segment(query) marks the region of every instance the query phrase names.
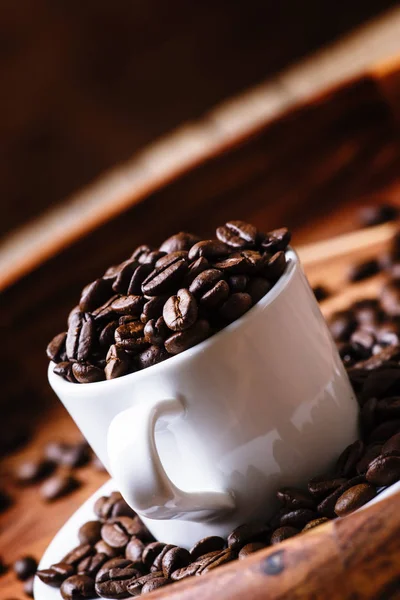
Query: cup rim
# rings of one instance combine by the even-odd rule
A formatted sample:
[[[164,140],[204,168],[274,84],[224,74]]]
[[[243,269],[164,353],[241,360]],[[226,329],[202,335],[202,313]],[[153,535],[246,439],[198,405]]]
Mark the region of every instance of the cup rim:
[[[91,389],[109,386],[116,387],[134,379],[138,380],[142,377],[146,377],[151,375],[155,376],[162,370],[173,368],[198,354],[205,352],[207,348],[216,343],[241,327],[249,318],[255,318],[257,314],[269,306],[273,304],[286,287],[292,278],[297,266],[301,265],[299,258],[293,247],[289,246],[285,253],[287,260],[287,264],[283,273],[275,285],[252,307],[243,315],[219,331],[203,341],[190,348],[159,363],[138,371],[121,376],[114,379],[82,384],[73,383],[64,379],[59,375],[53,372],[54,366],[57,364],[53,361],[49,361],[48,372],[48,379],[51,387],[59,389],[63,387],[70,393],[80,395],[86,389]]]

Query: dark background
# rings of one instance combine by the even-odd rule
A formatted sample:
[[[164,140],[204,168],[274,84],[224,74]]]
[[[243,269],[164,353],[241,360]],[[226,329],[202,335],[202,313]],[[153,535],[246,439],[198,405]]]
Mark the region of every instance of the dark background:
[[[286,66],[396,3],[388,0],[354,0],[344,3],[322,0],[113,0],[2,0],[0,11],[0,125],[2,143],[0,153],[0,198],[1,205],[0,236],[41,212],[94,178],[105,169],[129,157],[142,146],[186,120],[197,118],[217,103],[270,76]]]

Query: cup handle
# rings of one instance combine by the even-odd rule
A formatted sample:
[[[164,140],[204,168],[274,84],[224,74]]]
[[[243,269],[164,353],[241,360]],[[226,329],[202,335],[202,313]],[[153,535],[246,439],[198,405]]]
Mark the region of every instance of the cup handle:
[[[197,521],[208,520],[235,507],[232,495],[226,491],[206,491],[186,492],[178,488],[169,478],[163,466],[155,444],[155,426],[159,418],[171,419],[184,413],[184,407],[178,399],[163,399],[154,401],[148,400],[138,403],[115,416],[108,429],[108,454],[111,473],[127,503],[141,515],[153,519],[166,519],[177,518]]]

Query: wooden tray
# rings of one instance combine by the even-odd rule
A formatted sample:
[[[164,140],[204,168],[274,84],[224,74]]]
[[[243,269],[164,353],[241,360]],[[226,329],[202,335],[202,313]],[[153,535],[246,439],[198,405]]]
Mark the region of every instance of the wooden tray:
[[[3,394],[0,403],[6,417],[15,408],[32,419],[41,416],[34,442],[24,452],[1,463],[2,475],[23,457],[37,451],[41,443],[56,436],[75,437],[76,430],[47,387],[44,348],[49,338],[64,327],[66,315],[86,281],[97,276],[111,263],[123,259],[135,245],[145,241],[157,243],[177,229],[191,229],[207,234],[222,220],[235,216],[250,220],[263,229],[287,224],[295,231],[294,239],[312,283],[325,283],[338,293],[322,305],[326,314],[367,292],[374,295],[380,285],[378,277],[350,287],[345,285],[345,271],[350,261],[373,254],[384,246],[394,231],[391,225],[354,233],[334,241],[303,245],[354,228],[354,209],[362,203],[386,199],[400,202],[400,140],[398,128],[400,88],[400,68],[398,63],[378,68],[287,113],[279,119],[233,135],[225,134],[221,144],[210,143],[219,122],[201,122],[192,140],[202,135],[203,145],[196,164],[188,164],[185,172],[154,173],[153,188],[134,187],[106,212],[98,211],[89,190],[89,208],[95,212],[88,226],[86,221],[66,235],[57,223],[42,254],[14,262],[10,253],[11,266],[1,271],[3,340],[0,350],[0,363],[3,368]],[[359,514],[327,525],[306,536],[293,539],[278,548],[266,550],[245,561],[227,566],[208,576],[173,586],[153,597],[206,598],[300,598],[395,598],[399,588],[400,518],[396,498],[386,501],[384,508],[373,507]],[[104,477],[89,470],[83,473],[88,482],[77,494],[46,507],[39,505],[35,488],[19,493],[14,508],[0,517],[0,548],[9,562],[25,551],[38,556],[67,517],[104,481]],[[10,574],[0,579],[0,596],[19,596],[19,586]],[[107,192],[109,184],[102,182],[102,191]]]

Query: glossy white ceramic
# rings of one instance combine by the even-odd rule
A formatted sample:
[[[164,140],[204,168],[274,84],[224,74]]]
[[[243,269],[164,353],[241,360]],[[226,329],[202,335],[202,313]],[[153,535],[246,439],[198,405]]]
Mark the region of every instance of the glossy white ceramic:
[[[91,520],[96,519],[93,509],[94,504],[98,497],[109,494],[118,488],[113,480],[109,480],[76,511],[55,536],[43,555],[39,565],[39,569],[49,568],[53,564],[58,562],[74,547],[79,543],[77,532],[80,526],[84,523]],[[46,585],[37,578],[35,579],[34,594],[35,600],[63,600],[59,590]],[[400,482],[397,482],[385,490],[373,500],[358,510],[363,510],[370,505],[378,502],[396,493],[400,492]]]
[[[357,437],[357,403],[332,339],[295,253],[289,249],[287,269],[280,280],[264,298],[239,320],[199,345],[156,366],[110,381],[80,385],[67,382],[52,372],[53,364],[49,368],[49,380],[52,387],[114,478],[125,499],[142,517],[156,538],[187,547],[206,535],[226,535],[238,524],[266,517],[274,509],[274,493],[279,486],[300,484],[316,473],[326,471],[344,447]]]

